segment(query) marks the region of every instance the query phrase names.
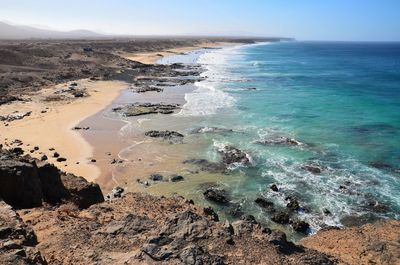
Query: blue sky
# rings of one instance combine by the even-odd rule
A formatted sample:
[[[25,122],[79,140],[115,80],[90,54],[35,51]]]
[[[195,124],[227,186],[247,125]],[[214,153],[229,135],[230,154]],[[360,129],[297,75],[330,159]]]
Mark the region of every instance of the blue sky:
[[[108,0],[0,0],[0,21],[6,21],[28,25],[40,25],[62,30],[79,29],[86,29],[119,34],[211,34],[277,36],[292,37],[302,40],[329,40],[400,41],[400,0]]]

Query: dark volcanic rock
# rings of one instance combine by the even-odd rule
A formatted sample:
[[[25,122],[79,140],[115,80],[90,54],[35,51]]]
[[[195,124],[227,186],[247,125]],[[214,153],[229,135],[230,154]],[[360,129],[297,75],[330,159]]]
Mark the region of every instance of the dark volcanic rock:
[[[71,200],[80,208],[87,208],[90,206],[104,201],[104,197],[100,188],[98,184],[88,182],[82,177],[78,177],[74,175],[70,174],[66,174],[61,176],[62,183],[71,195]]]
[[[1,150],[0,161],[0,196],[7,203],[16,208],[29,208],[41,206],[43,201],[53,204],[58,204],[65,200],[71,200],[81,208],[85,208],[95,203],[104,201],[102,193],[98,185],[88,182],[83,178],[75,176],[71,174],[65,174],[53,165],[41,162],[37,164],[36,160],[29,157],[20,157],[7,150]]]
[[[161,131],[153,130],[145,133],[146,136],[156,138],[167,138],[165,139],[174,138],[182,138],[185,136],[179,133],[174,131],[170,131],[166,130],[167,131]]]
[[[291,196],[289,196],[285,198],[285,200],[289,201],[286,206],[288,208],[293,211],[295,211],[299,209],[300,209],[300,205],[298,201],[295,197]]]
[[[205,198],[216,203],[221,204],[225,204],[229,203],[229,199],[227,197],[226,191],[222,189],[214,188],[208,188],[203,194]]]
[[[314,174],[320,174],[322,172],[321,168],[318,167],[313,165],[307,165],[303,166],[303,169],[310,172]]]
[[[306,233],[308,230],[310,226],[307,222],[300,220],[296,220],[292,222],[291,225],[295,231],[303,233]]]
[[[150,180],[155,181],[161,181],[163,180],[163,176],[159,174],[151,174],[149,178]]]
[[[170,131],[166,130],[167,131],[161,131],[153,130],[145,133],[146,136],[154,138],[163,138],[161,139],[170,141],[170,143],[182,143],[184,135],[174,131]]]
[[[213,217],[212,218],[212,220],[217,221],[219,221],[219,217],[217,213],[210,207],[206,207],[205,209],[204,207],[204,211],[203,209],[205,215]]]
[[[113,111],[122,113],[124,115],[128,117],[131,116],[136,116],[150,114],[172,114],[175,110],[180,108],[180,104],[164,104],[160,103],[156,104],[150,103],[136,103],[128,106],[113,108]]]
[[[174,175],[169,178],[170,182],[177,182],[184,181],[184,177],[180,175]]]
[[[274,203],[270,201],[269,201],[264,198],[263,198],[260,197],[255,200],[255,203],[261,207],[270,211],[274,211]]]
[[[44,201],[49,202],[47,203],[54,204],[61,203],[62,201],[70,198],[70,194],[68,190],[64,185],[61,179],[62,172],[56,167],[52,164],[44,163],[38,163],[38,174],[41,185],[43,196]]]
[[[35,247],[37,243],[36,235],[34,233],[22,220],[18,214],[8,205],[0,200],[0,264],[47,264],[47,263],[40,253]]]
[[[5,202],[16,208],[28,208],[40,206],[42,202],[43,195],[41,185],[38,174],[36,164],[26,161],[8,158],[10,159],[0,159],[0,197],[4,199]]]
[[[106,195],[107,199],[114,199],[121,198],[125,190],[124,189],[124,188],[118,186],[114,188],[113,189],[110,194]]]
[[[278,138],[274,138],[266,139],[258,141],[258,143],[265,145],[295,145],[293,146],[301,145],[302,143],[294,139],[285,137],[276,137]]]
[[[284,212],[280,211],[282,212],[278,212],[273,215],[271,219],[273,221],[280,224],[288,224],[289,222],[289,217],[288,213]]]
[[[250,159],[248,155],[244,152],[234,147],[230,146],[223,146],[225,147],[219,149],[218,151],[222,157],[222,162],[228,166],[236,163],[244,165],[249,165],[250,163]]]
[[[67,161],[67,159],[63,157],[59,157],[55,160],[58,162],[63,162]]]
[[[271,190],[276,192],[280,191],[279,190],[276,184],[272,184],[270,187]]]

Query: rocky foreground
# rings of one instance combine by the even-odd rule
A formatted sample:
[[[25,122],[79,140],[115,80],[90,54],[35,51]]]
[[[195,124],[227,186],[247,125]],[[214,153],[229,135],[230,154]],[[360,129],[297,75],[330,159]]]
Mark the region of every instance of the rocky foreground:
[[[99,186],[76,176],[62,172],[52,165],[21,154],[19,149],[5,150],[0,148],[0,195],[2,199],[0,203],[0,264],[7,264],[400,264],[400,221],[390,221],[366,225],[362,227],[321,231],[316,235],[302,240],[299,245],[287,241],[284,233],[263,227],[251,216],[246,216],[236,222],[221,221],[212,209],[194,205],[192,201],[179,197],[167,198],[138,193],[128,193],[121,196],[122,189],[116,189],[106,202]]]

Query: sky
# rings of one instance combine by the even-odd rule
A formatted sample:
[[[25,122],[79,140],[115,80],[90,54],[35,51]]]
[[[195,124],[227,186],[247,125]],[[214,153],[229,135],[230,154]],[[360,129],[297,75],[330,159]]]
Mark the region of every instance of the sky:
[[[383,41],[400,41],[400,0],[107,0],[0,0],[0,21],[12,22],[16,24],[31,25],[60,30],[87,29],[104,33],[138,35],[244,35],[282,37],[291,37],[302,40]]]

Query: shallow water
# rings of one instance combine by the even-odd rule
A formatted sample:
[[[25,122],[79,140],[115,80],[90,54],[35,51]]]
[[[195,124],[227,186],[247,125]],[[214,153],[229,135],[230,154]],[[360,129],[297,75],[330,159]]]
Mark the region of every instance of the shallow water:
[[[172,63],[179,62],[200,64],[207,70],[201,75],[208,78],[189,88],[173,88],[154,100],[185,102],[181,111],[175,115],[160,117],[156,115],[132,119],[131,124],[123,129],[122,133],[136,144],[134,148],[124,150],[120,155],[132,161],[140,156],[148,157],[148,167],[137,175],[144,176],[153,172],[160,172],[167,175],[177,173],[185,175],[185,181],[178,183],[163,183],[150,186],[147,190],[159,194],[177,193],[205,204],[200,187],[202,183],[215,182],[223,186],[231,194],[231,198],[244,213],[255,215],[259,221],[271,224],[270,215],[253,203],[256,197],[263,196],[273,201],[276,207],[284,209],[286,204],[285,197],[293,194],[299,199],[302,209],[294,215],[311,223],[311,233],[325,225],[339,225],[348,224],[349,216],[359,216],[400,218],[400,43],[346,43],[286,42],[228,47],[221,49],[203,50],[164,59],[159,63]],[[222,145],[231,145],[243,150],[252,157],[252,166],[233,168],[227,175],[200,171],[195,166],[182,164],[183,159],[204,158],[211,161],[218,161],[217,148]],[[150,129],[177,130],[186,135],[184,143],[173,145],[153,140],[143,141],[143,132]],[[257,141],[284,139],[298,140],[299,145],[279,144],[261,144]],[[232,132],[214,132],[210,129],[196,134],[190,132],[199,127],[232,129]],[[321,173],[316,174],[303,169],[307,164],[321,168]],[[212,205],[229,219],[229,209]],[[269,186],[274,183],[281,189],[278,193],[269,191]],[[327,209],[332,214],[323,214]]]

